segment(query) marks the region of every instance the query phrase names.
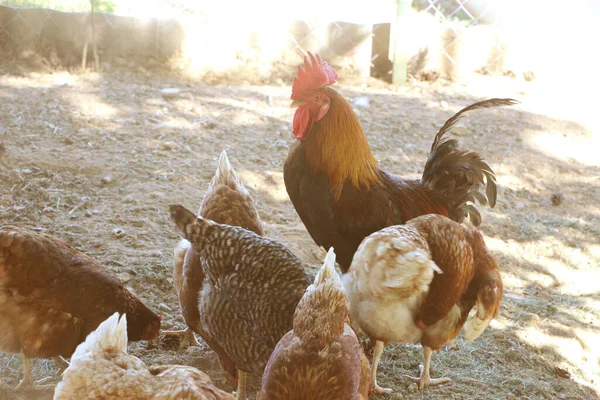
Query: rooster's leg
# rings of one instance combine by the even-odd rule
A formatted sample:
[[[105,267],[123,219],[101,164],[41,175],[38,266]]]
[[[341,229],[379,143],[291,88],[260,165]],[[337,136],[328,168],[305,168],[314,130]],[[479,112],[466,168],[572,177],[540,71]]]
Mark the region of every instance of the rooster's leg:
[[[423,348],[424,358],[424,365],[419,365],[420,371],[420,377],[414,377],[405,375],[405,377],[417,383],[419,388],[421,390],[428,386],[434,386],[447,383],[452,380],[448,378],[442,378],[432,379],[430,376],[430,362],[432,354],[432,349],[424,346]]]
[[[376,393],[380,394],[385,393],[391,393],[393,392],[391,388],[383,388],[378,385],[376,375],[377,371],[378,363],[385,347],[384,342],[380,341],[375,341],[373,356],[373,361],[371,369],[372,386],[372,390]]]
[[[162,331],[161,333],[167,336],[176,336],[180,338],[180,348],[192,346],[202,346],[197,340],[193,332],[190,328],[186,328],[186,329],[178,331]]]
[[[236,396],[236,400],[246,400],[246,381],[247,373],[242,371],[238,369],[237,371],[238,381]]]
[[[39,389],[54,388],[55,385],[36,385],[33,379],[31,362],[29,358],[21,351],[21,357],[23,368],[23,378],[20,383],[16,386],[15,390]],[[45,381],[49,378],[45,378],[39,381]]]

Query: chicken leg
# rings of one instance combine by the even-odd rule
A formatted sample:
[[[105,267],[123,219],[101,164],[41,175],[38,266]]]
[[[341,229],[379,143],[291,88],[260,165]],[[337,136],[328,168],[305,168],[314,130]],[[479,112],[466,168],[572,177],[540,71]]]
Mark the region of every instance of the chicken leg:
[[[384,342],[380,341],[375,341],[375,344],[373,354],[373,361],[371,369],[372,389],[375,393],[382,394],[386,393],[388,394],[394,391],[390,388],[383,388],[378,385],[376,375],[377,371],[378,363],[383,352],[385,346]]]
[[[424,361],[424,365],[419,365],[420,373],[420,377],[415,377],[404,375],[404,377],[409,379],[418,384],[419,389],[423,390],[426,386],[434,386],[451,382],[451,378],[442,378],[432,379],[430,376],[430,362],[433,350],[429,347],[423,346]]]
[[[236,396],[236,400],[246,400],[246,381],[247,373],[238,369],[237,371],[238,381]]]
[[[15,388],[15,390],[41,389],[54,388],[56,385],[36,385],[33,379],[31,362],[29,358],[21,351],[21,359],[23,367],[23,378],[19,384]],[[45,378],[37,382],[42,382],[48,380]]]
[[[161,333],[167,336],[174,336],[179,337],[180,343],[180,349],[185,347],[194,346],[202,346],[197,340],[195,336],[193,331],[188,327],[183,330],[177,331],[162,331]]]

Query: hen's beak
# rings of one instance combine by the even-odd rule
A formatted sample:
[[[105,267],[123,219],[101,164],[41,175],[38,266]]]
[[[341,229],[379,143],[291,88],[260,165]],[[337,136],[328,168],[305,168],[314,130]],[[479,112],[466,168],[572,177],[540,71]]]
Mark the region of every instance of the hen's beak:
[[[290,108],[296,108],[301,106],[304,105],[304,102],[299,100],[295,100],[290,104]]]

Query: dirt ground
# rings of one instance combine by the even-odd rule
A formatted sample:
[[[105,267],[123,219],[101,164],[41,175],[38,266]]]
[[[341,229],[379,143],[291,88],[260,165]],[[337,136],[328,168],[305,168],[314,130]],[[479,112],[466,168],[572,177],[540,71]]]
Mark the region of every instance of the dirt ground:
[[[60,237],[106,264],[140,297],[163,316],[163,329],[184,328],[171,278],[171,252],[178,238],[168,218],[167,204],[176,202],[196,210],[215,169],[218,155],[223,148],[254,196],[269,237],[286,245],[311,268],[318,268],[324,254],[312,241],[290,203],[282,180],[282,166],[292,141],[289,102],[291,80],[268,86],[218,84],[207,85],[184,78],[144,71],[76,74],[31,72],[8,64],[0,66],[0,223],[23,226]],[[575,99],[566,99],[557,105],[557,96],[542,82],[526,82],[522,78],[474,76],[464,83],[416,82],[398,88],[372,80],[336,85],[348,99],[367,97],[369,106],[355,105],[374,153],[383,167],[403,176],[417,177],[422,170],[435,132],[447,118],[467,104],[486,97],[515,97],[523,103],[515,107],[473,112],[454,133],[465,148],[481,152],[498,175],[498,205],[493,209],[481,208],[487,244],[499,259],[506,290],[500,315],[477,341],[467,345],[460,336],[454,345],[433,354],[432,377],[449,376],[453,383],[416,393],[402,374],[416,374],[423,357],[419,345],[389,344],[379,368],[379,382],[410,399],[597,399],[600,382],[600,206],[600,163],[591,149],[600,149],[599,133],[591,122],[582,120]],[[205,346],[180,350],[148,349],[146,343],[132,343],[129,350],[148,364],[178,363],[197,367],[207,372],[220,387],[233,391],[213,352]],[[19,355],[0,353],[0,378],[7,389],[16,386],[22,374]],[[60,380],[52,360],[34,360],[34,377]],[[21,395],[0,388],[0,398],[51,398],[51,391]],[[175,99],[164,99],[159,90],[169,87],[182,89]],[[374,399],[395,399],[397,395],[370,397]]]

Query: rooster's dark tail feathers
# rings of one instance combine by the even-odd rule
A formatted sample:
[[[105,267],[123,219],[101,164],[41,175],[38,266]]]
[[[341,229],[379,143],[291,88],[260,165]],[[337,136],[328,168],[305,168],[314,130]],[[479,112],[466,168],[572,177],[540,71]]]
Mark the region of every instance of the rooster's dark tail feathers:
[[[445,198],[451,218],[461,223],[469,215],[471,222],[477,227],[481,222],[481,215],[474,205],[476,200],[483,205],[489,204],[493,208],[496,203],[496,181],[494,173],[490,167],[477,152],[459,149],[457,140],[442,138],[467,111],[485,108],[518,104],[517,100],[493,98],[475,103],[461,110],[448,120],[439,131],[434,139],[428,159],[421,179],[423,184],[432,190],[439,193]],[[485,195],[479,190],[485,185]]]

